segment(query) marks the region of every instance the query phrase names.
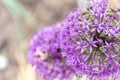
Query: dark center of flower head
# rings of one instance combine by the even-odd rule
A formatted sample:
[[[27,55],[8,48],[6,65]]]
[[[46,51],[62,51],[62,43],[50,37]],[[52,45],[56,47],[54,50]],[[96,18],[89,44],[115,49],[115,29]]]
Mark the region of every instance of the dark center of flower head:
[[[104,49],[105,47],[109,49],[109,48],[113,48],[114,49],[113,52],[118,54],[119,52],[120,54],[120,50],[115,48],[119,48],[118,47],[118,46],[120,40],[119,36],[120,36],[119,32],[120,30],[116,30],[115,28],[120,28],[119,25],[120,16],[120,12],[117,12],[117,10],[111,7],[109,8],[108,8],[104,14],[100,14],[103,16],[94,16],[94,14],[89,11],[90,12],[88,12],[84,10],[81,12],[84,17],[88,22],[89,23],[91,24],[89,25],[88,25],[90,29],[88,29],[88,30],[88,34],[85,33],[81,35],[81,37],[84,42],[88,42],[92,48],[94,55],[95,57],[95,53],[96,55],[99,54],[102,58],[103,56],[106,57],[105,55],[107,51],[107,53],[111,53],[108,51],[107,50],[104,54]],[[87,38],[89,39],[93,38],[93,40],[91,41],[87,40]],[[105,45],[107,44],[105,43],[110,44],[111,44],[112,42],[113,46],[111,45]],[[77,38],[73,38],[77,41],[79,39]],[[87,54],[90,54],[88,53],[90,52],[86,53],[86,51],[83,53]],[[92,57],[93,55],[91,54],[90,57]],[[83,31],[87,31],[87,30],[83,30]],[[101,27],[101,29],[98,28]],[[117,45],[116,47],[114,45]],[[79,18],[78,20],[80,21]],[[96,20],[97,22],[94,21]],[[84,29],[86,29],[85,27]],[[99,26],[100,25],[102,26]],[[110,29],[107,29],[108,28]],[[92,31],[93,30],[95,31]],[[95,45],[97,46],[94,46]]]

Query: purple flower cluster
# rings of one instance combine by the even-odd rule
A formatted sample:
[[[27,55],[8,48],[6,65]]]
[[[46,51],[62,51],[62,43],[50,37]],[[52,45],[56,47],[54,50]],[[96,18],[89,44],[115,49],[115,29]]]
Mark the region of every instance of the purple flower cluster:
[[[60,46],[61,44],[62,53],[61,53],[66,59],[66,63],[74,69],[77,74],[82,74],[87,75],[90,77],[98,78],[98,76],[100,80],[102,79],[106,79],[110,76],[116,77],[119,73],[120,75],[120,10],[108,6],[108,1],[106,0],[92,0],[89,2],[89,6],[85,9],[83,9],[83,10],[79,8],[75,11],[70,13],[67,17],[63,22],[63,26],[60,32],[61,37],[61,41]]]
[[[60,42],[59,37],[59,30],[61,25],[59,24],[55,25],[51,26],[53,27],[47,27],[45,28],[41,31],[40,31],[31,39],[30,44],[28,55],[29,62],[34,66],[38,74],[44,78],[46,80],[70,80],[71,77],[73,77],[74,73],[73,69],[66,65],[65,62],[65,58],[62,58],[61,53],[60,55],[61,51],[59,43]]]
[[[37,72],[46,80],[69,80],[75,75],[87,75],[89,79],[90,78],[94,79],[107,80],[110,75],[114,78],[116,78],[120,73],[120,9],[113,8],[108,5],[108,0],[90,0],[87,8],[83,9],[78,8],[76,11],[70,13],[65,19],[62,23],[48,27],[44,28],[43,30],[39,32],[31,39],[30,44],[28,56],[29,62],[35,67]]]

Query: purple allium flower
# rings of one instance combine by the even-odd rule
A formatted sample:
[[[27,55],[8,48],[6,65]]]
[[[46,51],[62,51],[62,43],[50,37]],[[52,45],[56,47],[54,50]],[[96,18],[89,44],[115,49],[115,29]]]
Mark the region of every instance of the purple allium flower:
[[[62,51],[61,53],[66,59],[67,61],[65,62],[75,70],[77,74],[81,74],[88,75],[88,77],[96,79],[99,77],[100,80],[105,79],[106,79],[110,76],[116,77],[119,73],[120,75],[120,11],[117,9],[108,6],[108,1],[106,0],[90,0],[89,5],[87,8],[82,10],[83,9],[78,8],[75,12],[71,12],[63,22],[63,26],[60,33],[61,37],[61,47]]]
[[[61,51],[59,44],[60,40],[59,39],[59,32],[61,25],[59,24],[55,25],[51,26],[53,27],[47,27],[43,29],[43,30],[39,32],[31,39],[30,44],[28,55],[29,62],[35,67],[38,74],[42,76],[45,80],[70,80],[72,76],[73,78],[74,73],[73,69],[66,65],[65,62],[65,58],[62,58],[61,53],[60,55]]]

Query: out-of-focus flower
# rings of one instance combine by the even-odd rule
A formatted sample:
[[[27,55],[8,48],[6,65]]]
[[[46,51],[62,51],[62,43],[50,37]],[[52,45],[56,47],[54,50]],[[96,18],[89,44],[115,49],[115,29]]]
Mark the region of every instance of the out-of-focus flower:
[[[72,73],[74,73],[73,69],[66,65],[65,62],[65,58],[62,58],[61,53],[61,51],[59,43],[60,42],[59,37],[59,32],[61,25],[62,24],[56,24],[58,25],[54,25],[51,27],[47,27],[45,28],[41,31],[40,31],[31,39],[30,44],[28,56],[29,61],[36,69],[37,73],[41,76],[46,80],[70,80],[74,74]]]
[[[108,1],[106,0],[90,0],[87,8],[82,10],[83,9],[78,8],[75,12],[71,12],[68,16],[63,22],[63,26],[60,33],[61,37],[61,41],[60,46],[61,44],[62,53],[61,53],[66,59],[66,61],[67,65],[71,66],[76,72],[77,74],[82,75],[80,74],[88,75],[88,77],[96,79],[101,79],[99,80],[106,79],[110,76],[116,77],[120,72],[120,10],[112,7],[108,6]]]

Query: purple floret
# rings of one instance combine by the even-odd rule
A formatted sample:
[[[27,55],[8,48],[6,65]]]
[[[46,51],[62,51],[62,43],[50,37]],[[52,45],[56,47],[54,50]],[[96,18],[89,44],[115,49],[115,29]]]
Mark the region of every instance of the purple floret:
[[[88,77],[102,80],[102,79],[106,79],[110,76],[117,77],[120,72],[120,10],[115,8],[111,7],[108,6],[108,1],[106,0],[90,0],[89,6],[85,9],[83,9],[83,10],[79,8],[75,11],[70,13],[67,17],[63,22],[63,26],[60,33],[61,37],[60,43],[62,51],[61,53],[63,57],[65,57],[67,61],[66,60],[67,65],[71,66],[76,72],[79,75],[88,75]]]
[[[61,53],[60,55],[61,51],[60,46],[59,41],[60,43],[59,36],[59,32],[61,25],[59,24],[55,25],[51,26],[53,27],[46,27],[42,30],[38,32],[38,33],[34,35],[30,42],[30,45],[28,55],[29,62],[34,66],[38,74],[44,78],[44,80],[69,80],[73,77],[74,73],[73,69],[69,67],[69,66],[65,64],[65,58],[62,58]]]

